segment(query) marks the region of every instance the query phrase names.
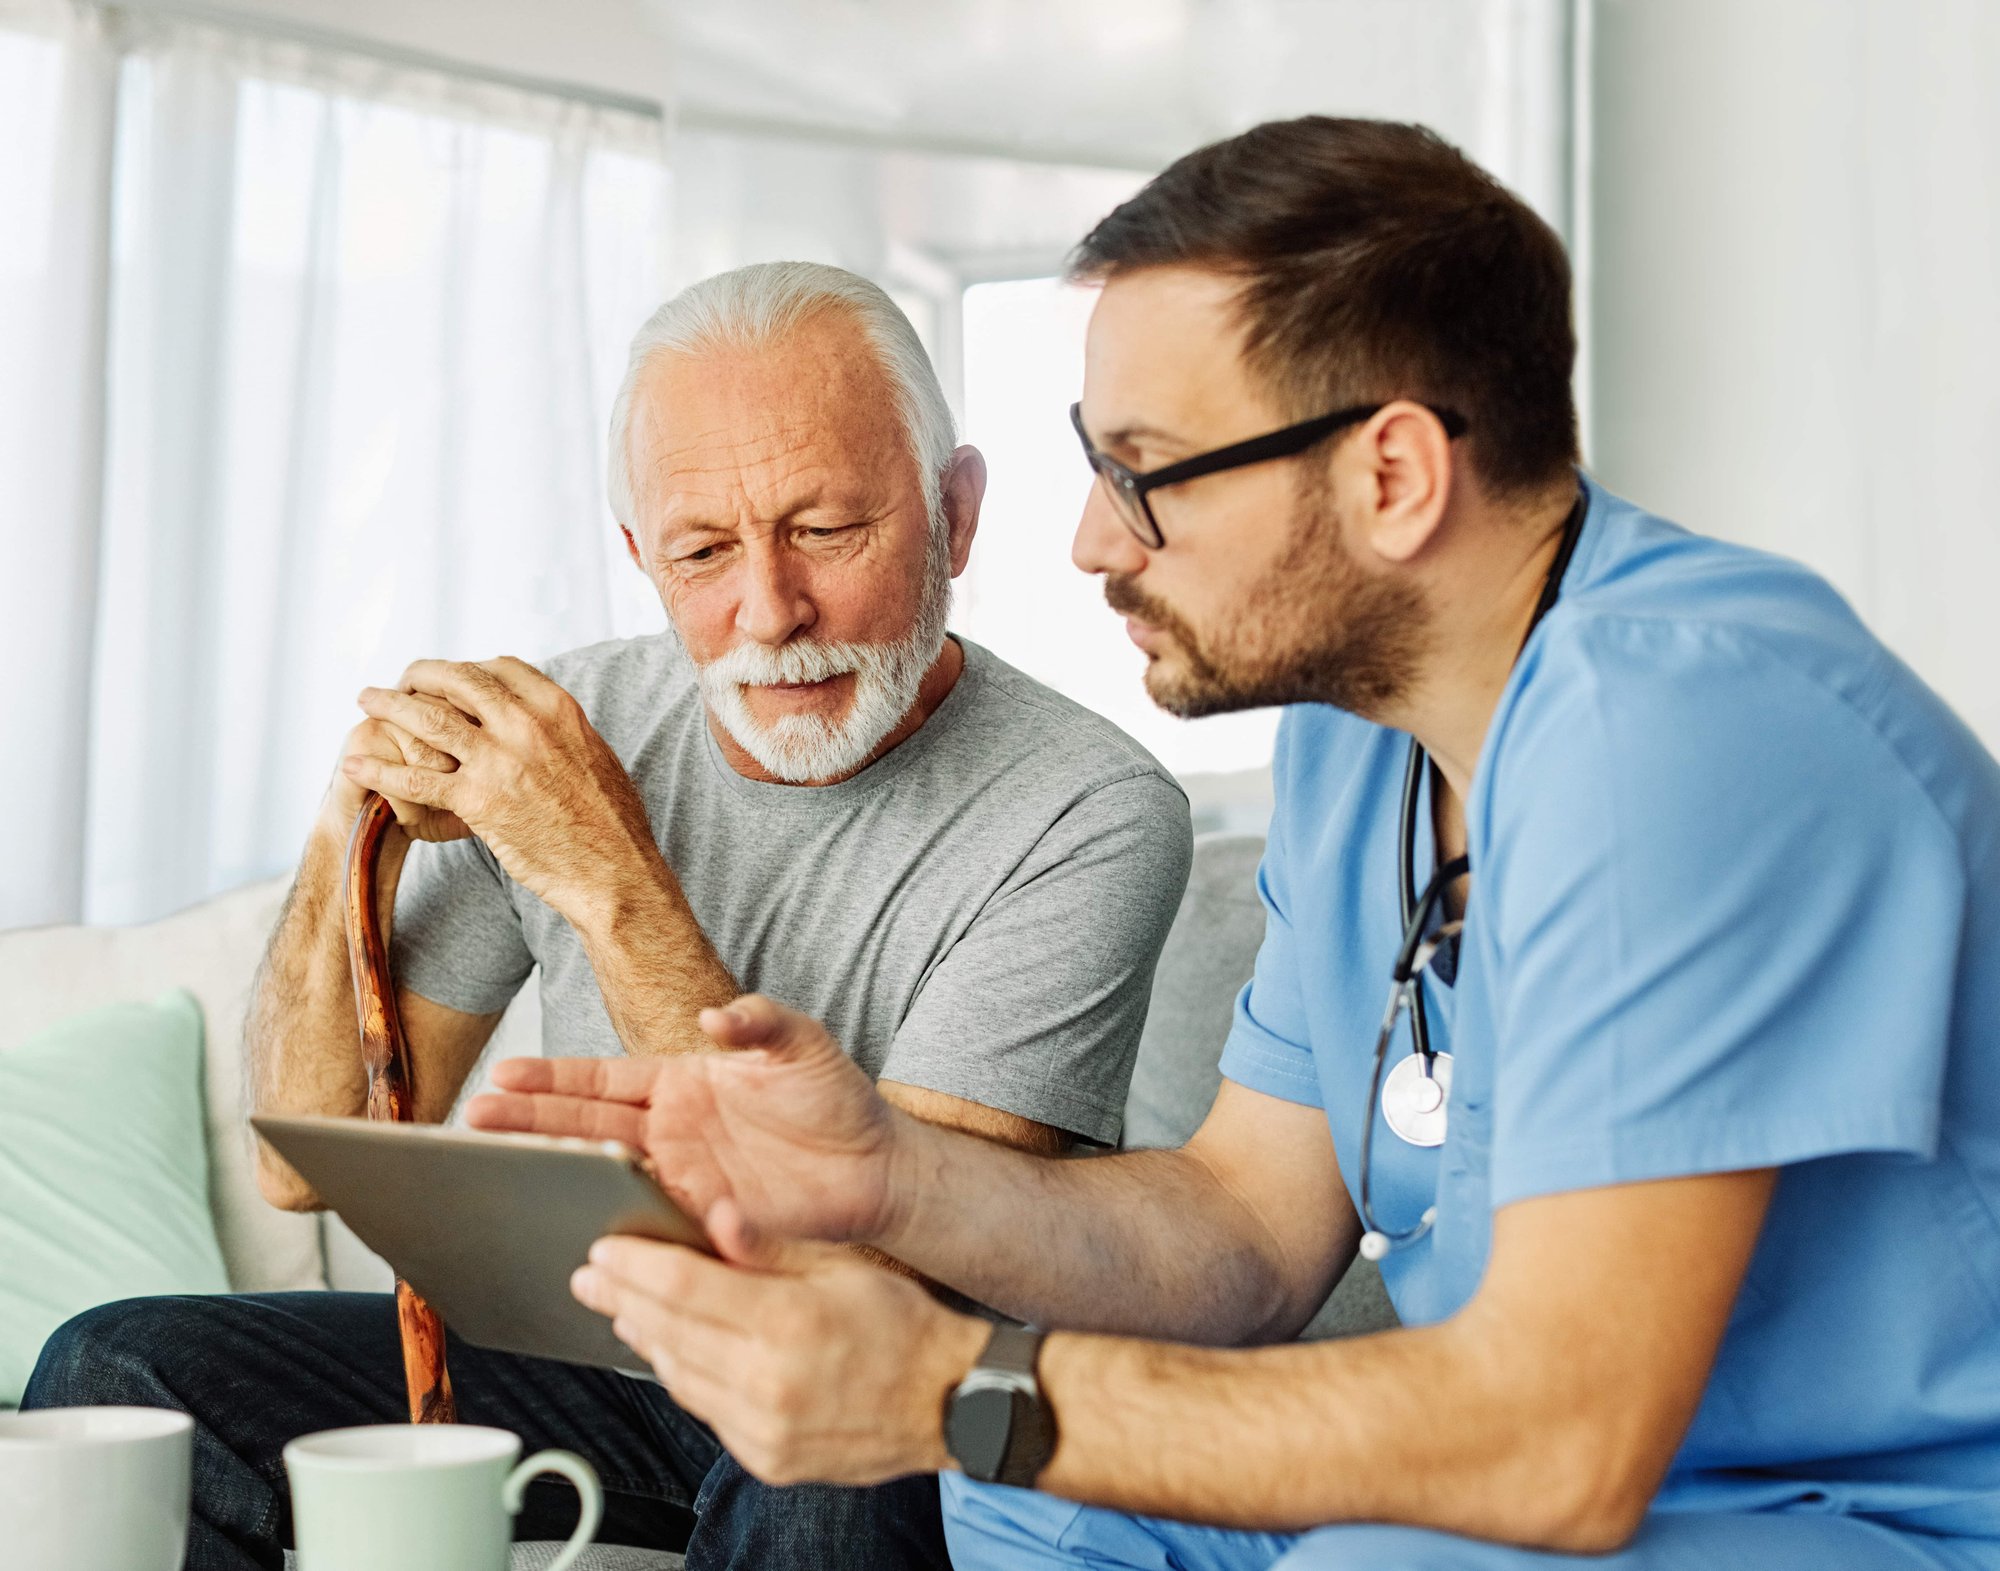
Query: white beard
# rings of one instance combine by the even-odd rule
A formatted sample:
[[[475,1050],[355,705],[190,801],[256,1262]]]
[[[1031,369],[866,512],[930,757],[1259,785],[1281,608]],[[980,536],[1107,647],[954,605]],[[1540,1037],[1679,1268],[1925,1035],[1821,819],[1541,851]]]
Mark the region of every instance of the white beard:
[[[795,785],[854,774],[914,706],[922,683],[943,648],[949,605],[949,576],[932,572],[924,609],[910,634],[888,644],[831,643],[802,638],[775,648],[747,642],[698,667],[698,681],[706,705],[730,736],[775,778]],[[853,696],[846,714],[837,721],[811,714],[789,715],[768,724],[754,717],[744,697],[744,686],[815,682],[850,674],[854,677]]]

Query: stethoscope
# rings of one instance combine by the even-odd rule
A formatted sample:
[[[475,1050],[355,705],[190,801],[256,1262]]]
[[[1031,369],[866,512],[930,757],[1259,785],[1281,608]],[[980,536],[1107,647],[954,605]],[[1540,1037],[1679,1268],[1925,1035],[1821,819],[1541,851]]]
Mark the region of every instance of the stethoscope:
[[[1397,1231],[1383,1227],[1372,1207],[1373,1110],[1379,1098],[1384,1122],[1407,1144],[1430,1149],[1446,1139],[1452,1071],[1451,1054],[1432,1050],[1422,978],[1440,952],[1463,932],[1463,920],[1446,921],[1432,932],[1431,920],[1448,887],[1471,872],[1470,856],[1461,855],[1441,864],[1419,894],[1415,880],[1416,826],[1429,757],[1420,742],[1411,738],[1404,775],[1399,820],[1398,891],[1402,933],[1392,973],[1392,988],[1375,1044],[1360,1149],[1359,1213],[1364,1227],[1359,1253],[1371,1262],[1425,1237],[1436,1220],[1436,1206],[1427,1206],[1415,1226]],[[1581,492],[1569,516],[1523,640],[1522,648],[1556,600],[1582,530],[1588,500]],[[1412,1050],[1384,1080],[1383,1071],[1399,1019],[1408,1013]]]

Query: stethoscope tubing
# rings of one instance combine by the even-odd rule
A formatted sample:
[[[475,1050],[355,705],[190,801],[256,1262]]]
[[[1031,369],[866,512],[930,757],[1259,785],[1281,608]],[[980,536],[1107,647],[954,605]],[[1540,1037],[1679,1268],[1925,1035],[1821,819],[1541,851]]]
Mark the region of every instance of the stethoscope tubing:
[[[1400,1013],[1409,1012],[1414,1040],[1423,1044],[1412,1049],[1427,1079],[1432,1077],[1437,1055],[1430,1050],[1427,1031],[1419,1036],[1423,995],[1423,973],[1439,948],[1462,932],[1462,921],[1446,921],[1435,934],[1426,935],[1431,915],[1450,883],[1469,872],[1469,860],[1461,855],[1440,866],[1414,905],[1399,949],[1388,1000],[1373,1050],[1368,1097],[1361,1135],[1358,1210],[1364,1228],[1361,1249],[1366,1258],[1379,1261],[1392,1249],[1414,1243],[1428,1232],[1435,1218],[1435,1207],[1427,1208],[1414,1228],[1394,1230],[1383,1227],[1372,1206],[1372,1159],[1377,1109],[1383,1098],[1382,1080],[1389,1047]]]

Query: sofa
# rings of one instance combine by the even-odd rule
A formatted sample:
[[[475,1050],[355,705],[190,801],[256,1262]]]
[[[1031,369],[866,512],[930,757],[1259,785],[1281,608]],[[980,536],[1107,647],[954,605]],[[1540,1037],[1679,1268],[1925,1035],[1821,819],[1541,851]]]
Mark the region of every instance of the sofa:
[[[255,970],[283,899],[285,880],[257,883],[155,923],[124,928],[46,927],[0,933],[0,1052],[68,1016],[103,1003],[153,998],[172,986],[186,987],[201,1004],[206,1024],[205,1089],[211,1206],[231,1288],[240,1292],[306,1289],[386,1290],[392,1274],[335,1216],[285,1214],[266,1205],[257,1190],[244,1110],[241,1044],[246,1005]],[[1204,1117],[1220,1079],[1216,1064],[1236,993],[1249,975],[1263,927],[1253,879],[1262,841],[1254,834],[1198,834],[1191,880],[1161,960],[1127,1105],[1125,1142],[1135,1148],[1180,1144]],[[1309,1336],[1351,1334],[1395,1323],[1375,1269],[1359,1261],[1305,1333]],[[529,985],[506,1013],[473,1079],[475,1087],[492,1060],[540,1052],[538,989]],[[579,1564],[603,1571],[676,1566],[678,1558],[601,1547]],[[546,1565],[550,1546],[518,1545],[515,1571]]]

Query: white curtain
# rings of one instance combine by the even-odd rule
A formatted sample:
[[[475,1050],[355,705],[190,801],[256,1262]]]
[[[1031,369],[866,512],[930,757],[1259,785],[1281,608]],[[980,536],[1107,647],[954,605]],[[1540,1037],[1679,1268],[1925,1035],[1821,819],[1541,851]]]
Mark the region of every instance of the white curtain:
[[[30,11],[0,0],[0,670],[6,693],[0,750],[0,926],[74,915],[80,903],[91,674],[103,441],[102,392],[106,250],[111,178],[110,133],[117,61],[97,17],[52,7]]]
[[[659,622],[602,503],[602,434],[631,328],[659,298],[667,185],[656,120],[196,26],[105,22],[88,10],[52,13],[36,33],[0,32],[0,119],[0,266],[7,267],[6,343],[34,342],[32,364],[0,356],[0,461],[10,671],[37,675],[10,697],[0,811],[11,826],[0,922],[145,919],[291,863],[365,683],[390,681],[416,656],[539,655]],[[18,213],[46,238],[19,239]]]

